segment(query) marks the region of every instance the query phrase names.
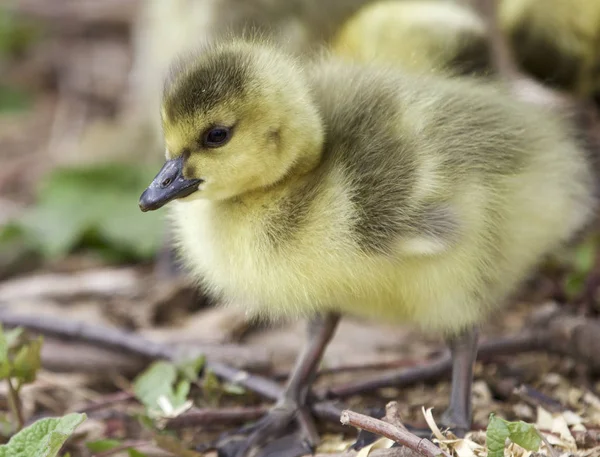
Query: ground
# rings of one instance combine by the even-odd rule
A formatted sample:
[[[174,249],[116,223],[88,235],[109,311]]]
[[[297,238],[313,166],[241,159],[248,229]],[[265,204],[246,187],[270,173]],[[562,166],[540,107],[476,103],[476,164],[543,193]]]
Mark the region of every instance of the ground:
[[[88,234],[64,254],[45,257],[33,248],[4,243],[0,258],[0,322],[29,324],[46,335],[42,348],[42,370],[20,392],[23,419],[27,425],[40,418],[86,411],[88,418],[65,447],[73,456],[116,455],[119,450],[134,448],[146,455],[201,455],[173,447],[204,445],[221,432],[260,416],[270,404],[269,400],[206,374],[192,383],[193,409],[168,423],[173,435],[163,435],[137,418],[145,409],[136,398],[135,378],[154,360],[149,346],[138,352],[118,338],[133,334],[157,343],[155,354],[173,346],[283,383],[304,340],[304,322],[258,325],[247,322],[243,314],[202,301],[188,281],[156,272],[153,257],[119,253],[117,258],[99,254],[97,239],[91,244]],[[504,353],[487,352],[477,364],[474,391],[474,425],[468,443],[482,443],[491,412],[510,421],[520,420],[537,425],[559,455],[600,456],[600,353],[585,335],[598,329],[598,302],[596,297],[597,243],[584,237],[584,243],[569,251],[575,261],[546,266],[511,303],[482,328],[483,342],[534,334],[550,338],[530,351],[523,347]],[[102,162],[97,143],[93,155],[81,147],[84,132],[93,125],[114,122],[124,95],[132,50],[122,24],[128,21],[116,14],[118,25],[93,35],[78,29],[47,32],[46,40],[38,41],[23,55],[9,57],[7,78],[0,86],[0,226],[28,212],[40,199],[39,185],[52,170],[67,165]],[[395,327],[346,317],[327,351],[315,392],[335,393],[385,370],[410,369],[430,363],[445,354],[440,338],[406,327]],[[371,413],[395,399],[403,423],[427,429],[423,408],[441,412],[447,403],[449,374],[443,370],[428,379],[420,376],[401,387],[391,386],[342,398],[339,407]],[[319,453],[341,453],[356,437],[356,430],[330,420],[319,423],[322,441]],[[109,80],[96,67],[81,65],[77,57],[93,49],[115,64]],[[32,15],[37,21],[90,20],[81,11],[64,7],[53,19],[47,10]],[[89,331],[68,327],[73,321],[126,332],[91,338]],[[109,439],[119,440],[120,447],[91,453],[85,443]],[[0,444],[14,431],[16,417],[9,413],[0,431]],[[486,455],[482,448],[468,451],[451,441],[446,448],[460,456]],[[8,410],[10,393],[8,384],[0,382],[0,410]],[[511,445],[509,455],[526,456],[518,446]],[[401,455],[399,451],[372,451],[372,455]],[[546,321],[538,316],[548,310],[558,315]],[[36,3],[23,2],[30,14]],[[87,86],[77,78],[99,82]],[[71,340],[55,337],[70,332]],[[132,195],[134,212],[136,195]]]

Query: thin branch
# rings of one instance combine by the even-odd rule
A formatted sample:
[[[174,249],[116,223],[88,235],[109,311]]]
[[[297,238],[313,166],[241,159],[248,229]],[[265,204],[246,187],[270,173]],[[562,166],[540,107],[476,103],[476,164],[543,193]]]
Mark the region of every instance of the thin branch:
[[[179,360],[183,354],[171,345],[158,343],[135,334],[107,327],[90,325],[80,322],[26,315],[13,314],[9,312],[0,311],[0,320],[6,327],[16,327],[21,326],[48,336],[89,343],[123,353],[140,356],[150,360],[162,359],[171,360]],[[208,360],[204,367],[211,370],[219,377],[239,385],[272,400],[277,400],[282,390],[281,385],[262,377],[251,375],[246,371],[233,368],[221,363]],[[196,351],[196,354],[185,354],[193,357],[203,355],[202,351]]]
[[[366,380],[331,388],[326,392],[321,393],[321,397],[341,398],[386,387],[405,387],[420,382],[434,382],[450,372],[452,365],[451,355],[446,353],[431,362],[420,366],[397,370],[375,376]],[[512,337],[502,338],[481,342],[478,351],[478,359],[484,360],[493,356],[531,351],[543,348],[543,338],[535,334],[524,334]]]
[[[369,453],[369,457],[420,457],[421,455],[411,449],[404,447],[393,447],[395,448],[383,449],[377,449],[373,450]],[[349,457],[356,454],[350,454],[346,452],[345,453],[335,454],[316,454],[312,456],[304,456],[307,457]]]
[[[420,382],[432,382],[439,379],[451,370],[451,359],[449,355],[445,355],[427,364],[406,369],[395,370],[387,373],[376,375],[368,379],[355,382],[339,386],[335,386],[315,394],[320,398],[342,398],[391,386],[400,388]]]
[[[105,395],[100,399],[96,401],[91,402],[77,409],[81,413],[87,413],[87,414],[98,411],[105,408],[112,406],[116,404],[134,400],[135,396],[130,392],[124,391],[120,391],[113,394]]]
[[[547,448],[551,456],[552,457],[560,457],[558,453],[554,448],[549,442],[543,434],[538,431],[537,432],[537,433],[540,438]]]
[[[485,360],[494,356],[532,351],[544,351],[570,356],[586,363],[590,369],[600,369],[600,342],[597,337],[600,332],[600,321],[569,315],[556,306],[542,308],[534,314],[523,333],[517,336],[486,341],[480,345],[479,360]],[[120,352],[141,356],[149,360],[158,359],[178,360],[181,352],[171,345],[154,342],[135,334],[115,329],[62,320],[12,314],[0,311],[0,321],[9,327],[22,326],[46,335],[90,343]],[[446,354],[423,366],[389,373],[355,384],[337,387],[314,395],[318,399],[333,397],[337,398],[389,386],[402,387],[421,382],[431,382],[439,379],[448,373],[451,367],[450,354]],[[205,365],[220,378],[233,382],[270,400],[277,400],[282,393],[282,387],[269,379],[210,360]],[[312,405],[311,409],[319,418],[330,421],[338,421],[340,410],[333,403],[321,401]]]
[[[440,457],[438,456],[450,457],[450,455],[436,446],[429,440],[424,438],[420,438],[407,430],[377,419],[348,410],[343,410],[340,420],[345,425],[350,425],[360,429],[365,430],[390,439],[409,448],[426,457]]]
[[[66,2],[55,2],[51,5],[46,2],[38,0],[21,0],[17,2],[12,2],[8,4],[9,11],[14,12],[37,19],[52,22],[58,25],[70,25],[74,23],[83,27],[100,23],[121,24],[130,25],[134,20],[140,4],[139,0],[104,0],[100,2],[89,0],[81,0]]]
[[[548,411],[555,413],[564,411],[566,408],[557,400],[537,390],[531,386],[526,384],[522,384],[514,390],[514,394],[525,403],[533,407],[541,406]]]
[[[379,362],[356,364],[341,365],[330,368],[323,368],[317,372],[317,379],[324,376],[352,373],[357,372],[378,371],[413,367],[423,362],[416,360],[403,358],[394,360]],[[273,374],[271,378],[281,381],[286,380],[289,375],[289,371],[278,371]]]
[[[169,429],[179,429],[192,427],[209,425],[238,424],[257,419],[261,417],[269,411],[269,407],[265,406],[257,406],[255,407],[217,408],[193,409],[169,420],[165,427]]]

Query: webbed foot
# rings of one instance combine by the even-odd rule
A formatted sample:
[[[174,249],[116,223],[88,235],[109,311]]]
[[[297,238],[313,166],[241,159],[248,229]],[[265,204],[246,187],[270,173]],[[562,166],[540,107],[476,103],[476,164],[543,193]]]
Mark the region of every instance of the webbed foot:
[[[449,407],[442,415],[439,421],[439,425],[441,429],[450,429],[457,437],[462,438],[471,430],[471,419],[466,411],[462,411]]]
[[[298,457],[313,453],[319,438],[311,416],[307,408],[300,406],[292,402],[286,402],[276,406],[265,416],[257,422],[221,436],[216,445],[219,457],[265,457],[269,456]]]

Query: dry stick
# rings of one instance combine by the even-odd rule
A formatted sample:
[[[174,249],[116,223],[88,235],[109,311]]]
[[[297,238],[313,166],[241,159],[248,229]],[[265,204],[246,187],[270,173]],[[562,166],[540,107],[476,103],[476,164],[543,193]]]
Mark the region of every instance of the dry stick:
[[[600,332],[600,321],[570,316],[556,307],[545,307],[536,312],[529,325],[531,330],[515,337],[493,340],[482,343],[479,350],[480,359],[502,354],[512,354],[528,351],[544,351],[570,356],[583,361],[592,369],[600,369],[600,341],[597,337]],[[119,351],[145,357],[149,359],[176,359],[178,354],[176,350],[168,345],[153,342],[134,334],[114,329],[55,319],[18,315],[0,311],[0,321],[9,327],[22,326],[52,336],[83,341]],[[437,380],[448,371],[451,363],[448,354],[429,364],[400,372],[387,373],[380,378],[370,380],[366,382],[332,389],[330,393],[337,396],[344,396],[384,387],[393,386],[400,387],[419,382]],[[207,362],[206,367],[211,370],[219,377],[238,384],[268,399],[277,400],[283,391],[280,385],[268,379],[215,362]],[[326,402],[320,402],[311,406],[313,411],[320,419],[337,421],[340,411],[334,404]]]
[[[51,7],[48,3],[38,0],[22,0],[18,2],[8,2],[8,11],[39,20],[58,25],[78,25],[82,27],[105,23],[131,25],[134,21],[140,4],[140,0],[106,0],[99,2],[92,0],[73,2],[58,2]]]
[[[403,358],[382,362],[378,362],[358,364],[352,364],[336,366],[331,368],[323,368],[317,373],[318,378],[325,376],[334,375],[342,373],[362,372],[371,371],[379,371],[404,368],[410,368],[423,363],[422,361]],[[271,375],[272,378],[278,380],[285,380],[289,375],[289,371],[278,371]]]
[[[130,392],[120,391],[113,394],[109,394],[104,396],[99,400],[88,403],[77,410],[81,413],[87,413],[87,414],[115,405],[115,404],[129,401],[135,399],[134,395]]]
[[[0,311],[0,322],[9,327],[22,326],[34,331],[59,338],[86,342],[133,355],[141,356],[151,360],[160,359],[177,360],[179,355],[178,351],[169,345],[158,343],[132,333],[101,326],[96,326],[74,321],[68,321],[61,319],[14,314]],[[217,362],[207,361],[205,367],[214,372],[217,376],[236,383],[269,399],[277,400],[282,389],[279,385],[265,378],[250,375],[245,370],[239,370]]]
[[[403,387],[420,382],[431,382],[440,378],[450,371],[452,366],[451,356],[447,353],[432,362],[425,365],[406,369],[396,370],[365,380],[354,383],[331,388],[319,396],[324,397],[342,398],[361,393],[387,387]],[[503,338],[482,342],[478,350],[478,359],[484,359],[493,356],[544,349],[545,336],[534,333],[530,333],[508,338]]]
[[[425,438],[420,438],[407,430],[377,419],[348,410],[343,410],[340,420],[342,424],[348,425],[380,435],[390,439],[409,448],[426,457],[440,457],[438,456],[450,457],[450,455]]]
[[[377,449],[369,451],[369,457],[420,457],[420,454],[406,447],[394,447],[396,448],[382,449]],[[333,454],[317,454],[310,456],[304,456],[307,457],[349,457],[350,453],[344,452],[345,453]]]
[[[215,408],[193,409],[169,420],[166,424],[166,428],[171,429],[178,429],[206,425],[217,424],[221,425],[226,424],[237,424],[258,419],[268,412],[269,408],[265,406],[258,406],[256,407]]]
[[[478,348],[478,360],[484,360],[490,357],[506,354],[510,355],[523,352],[540,351],[573,357],[592,370],[600,370],[600,341],[597,336],[600,332],[600,321],[596,319],[587,319],[583,317],[570,315],[555,305],[540,308],[529,318],[528,330],[517,336],[485,341]],[[430,382],[444,376],[451,368],[451,356],[447,354],[429,364],[405,370],[397,370],[363,381],[330,389],[319,397],[344,397],[386,387],[402,387],[419,382]]]
[[[156,359],[178,360],[178,351],[166,344],[157,343],[137,335],[116,329],[53,318],[14,314],[0,310],[0,322],[9,327],[16,327],[21,326],[46,335],[59,338],[86,342],[121,352],[144,357],[151,360]],[[277,401],[284,391],[280,385],[266,378],[251,374],[243,370],[236,369],[221,363],[211,361],[207,361],[204,367],[214,372],[219,377],[235,383],[268,399]],[[310,407],[316,416],[324,420],[338,421],[341,410],[329,402],[321,402]]]

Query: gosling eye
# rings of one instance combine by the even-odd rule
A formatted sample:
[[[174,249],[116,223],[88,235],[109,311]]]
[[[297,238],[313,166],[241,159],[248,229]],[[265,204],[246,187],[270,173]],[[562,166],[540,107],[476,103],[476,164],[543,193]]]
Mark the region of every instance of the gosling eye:
[[[212,127],[205,131],[202,137],[202,144],[204,147],[215,148],[221,147],[229,141],[232,135],[232,130],[228,127],[219,126],[215,127]]]

